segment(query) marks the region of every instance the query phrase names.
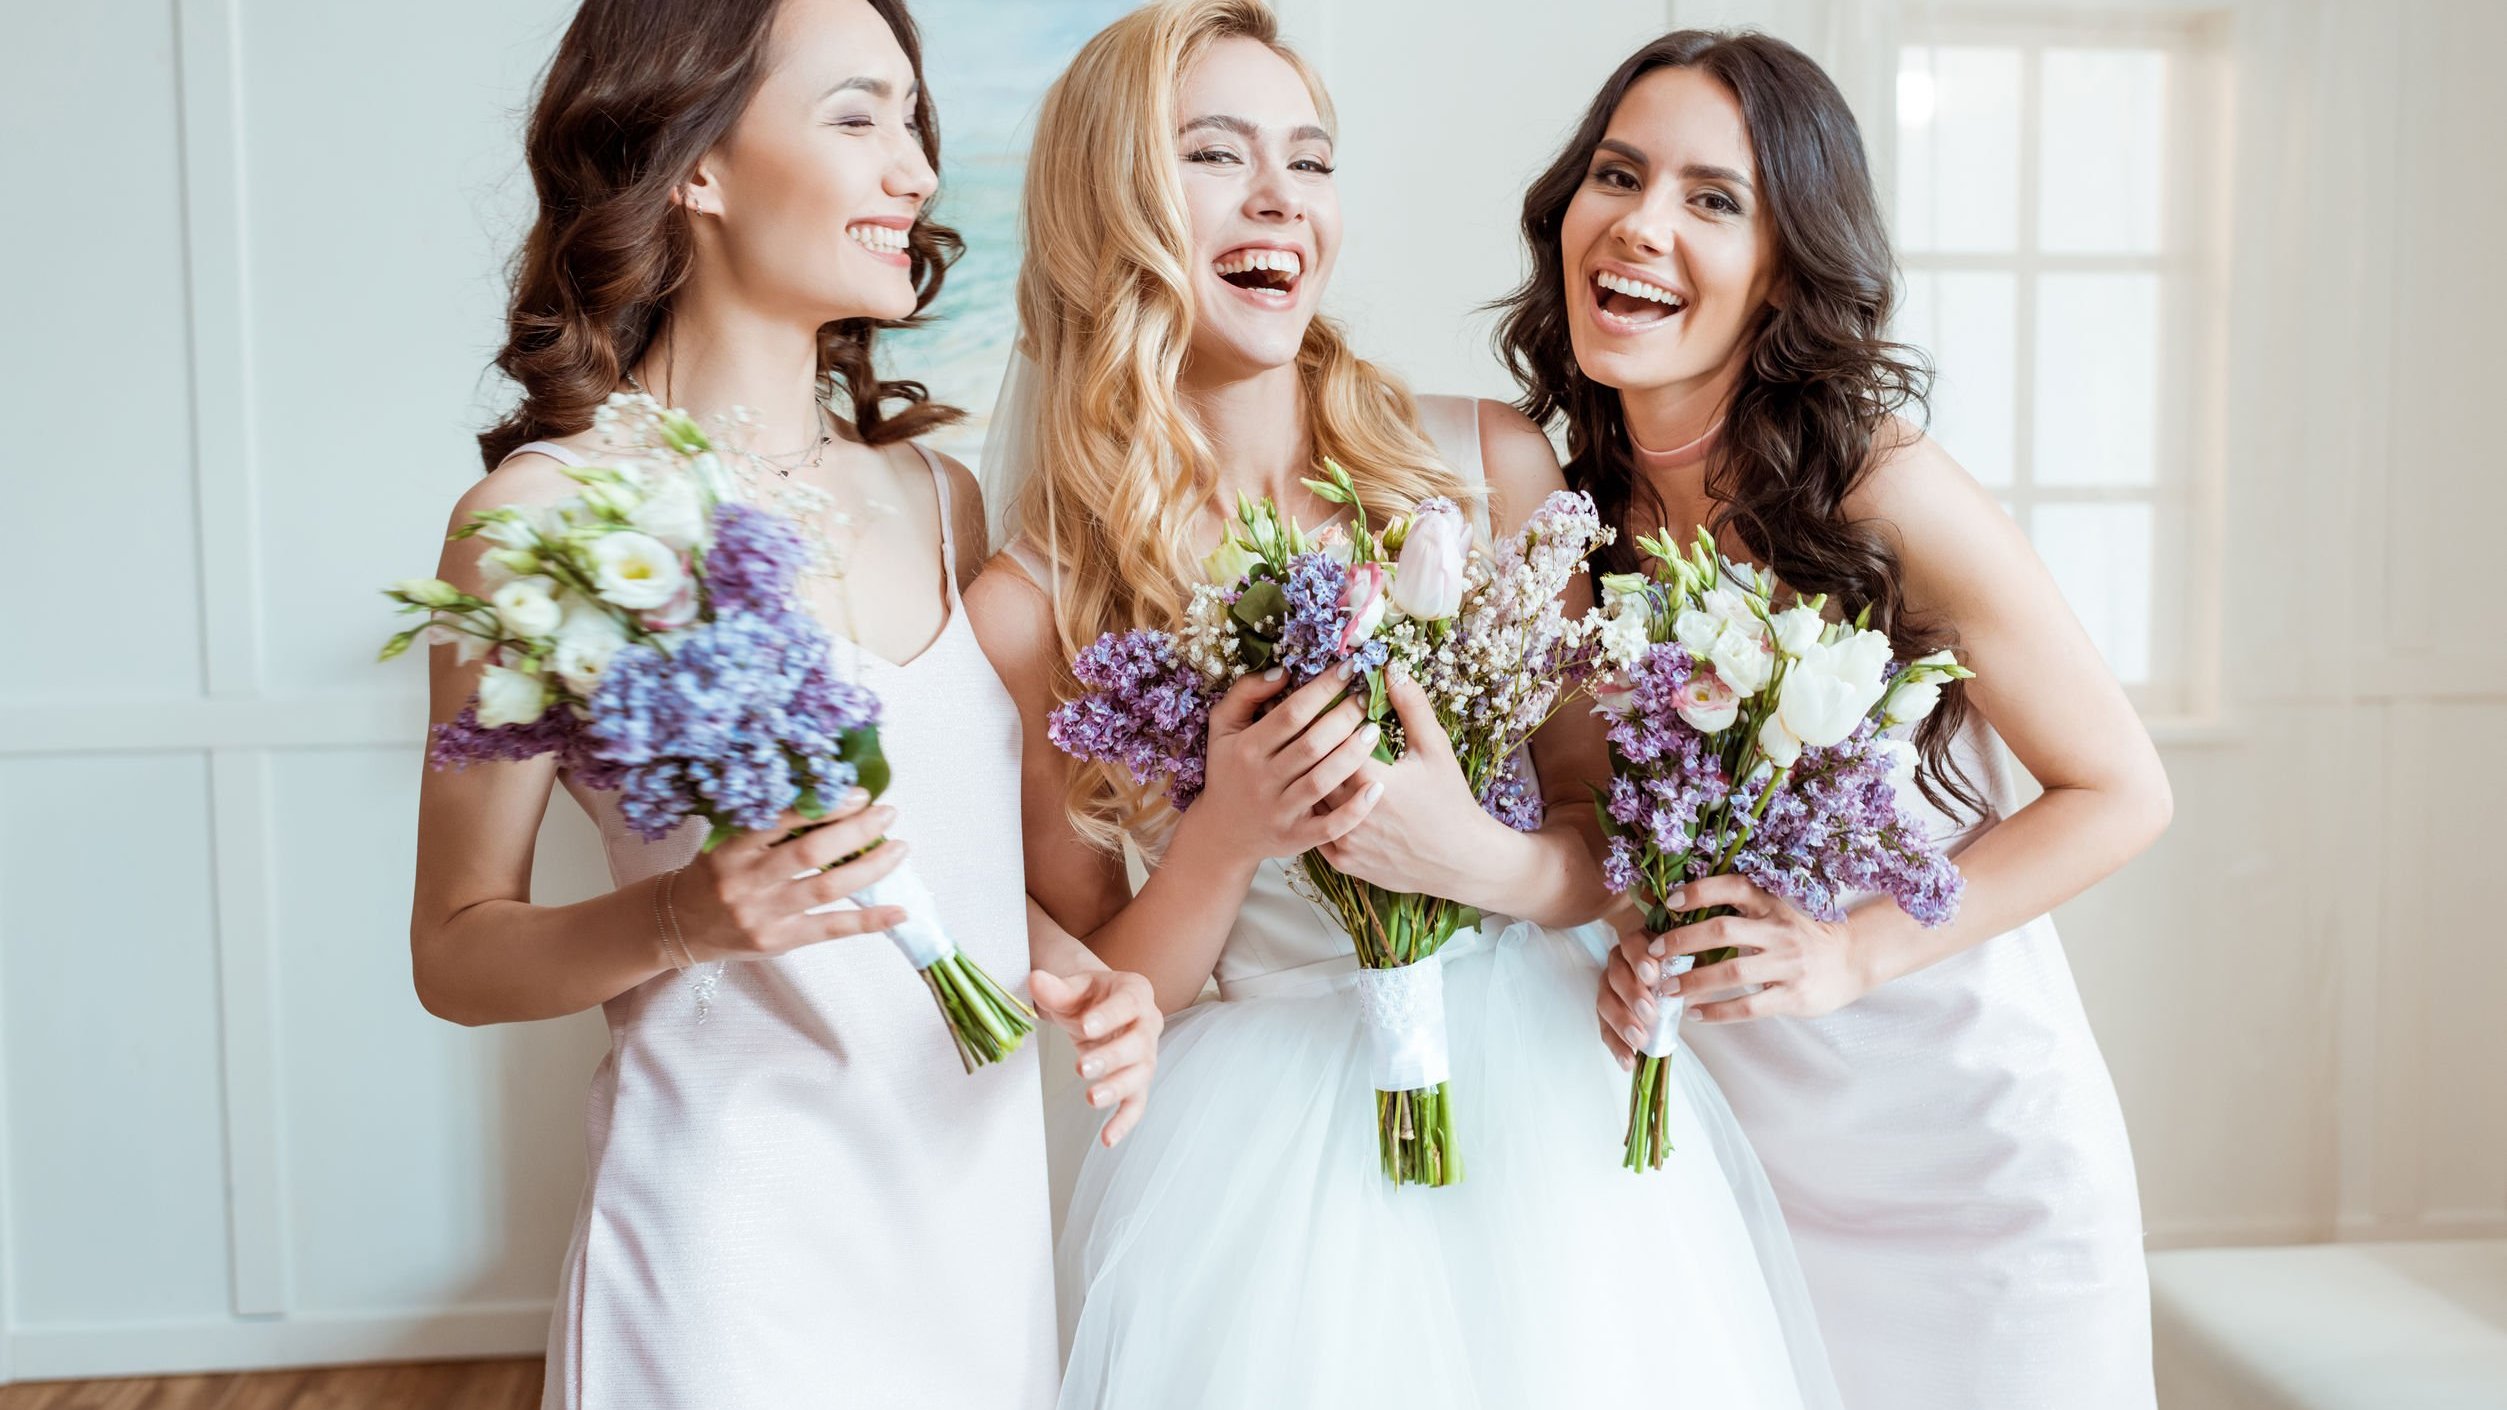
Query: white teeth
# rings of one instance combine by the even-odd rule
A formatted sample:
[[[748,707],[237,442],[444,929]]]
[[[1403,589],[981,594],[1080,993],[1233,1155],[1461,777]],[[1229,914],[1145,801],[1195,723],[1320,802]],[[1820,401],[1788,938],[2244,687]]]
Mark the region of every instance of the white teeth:
[[[1284,250],[1242,250],[1213,262],[1215,272],[1223,276],[1243,273],[1258,269],[1276,271],[1295,276],[1302,272],[1302,260],[1296,252]]]
[[[1685,307],[1685,300],[1660,286],[1608,272],[1598,274],[1595,282],[1603,289],[1663,304],[1675,311]]]
[[[846,234],[867,248],[880,253],[904,253],[908,244],[908,231],[888,226],[864,223],[847,226]]]

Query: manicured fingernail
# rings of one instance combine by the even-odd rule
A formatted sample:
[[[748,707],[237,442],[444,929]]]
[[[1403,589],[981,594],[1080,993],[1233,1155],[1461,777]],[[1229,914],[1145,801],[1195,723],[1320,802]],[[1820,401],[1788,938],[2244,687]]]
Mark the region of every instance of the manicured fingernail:
[[[1681,990],[1681,978],[1677,976],[1670,976],[1660,987],[1659,992],[1665,997],[1677,996]]]
[[[1667,907],[1674,910],[1685,909],[1687,905],[1687,897],[1684,889],[1675,889],[1666,896],[1665,901]]]
[[[1636,968],[1637,976],[1644,985],[1652,986],[1659,976],[1659,967],[1649,961],[1641,961]]]
[[[858,808],[870,801],[870,795],[866,789],[855,787],[847,790],[842,801],[842,806],[848,809]]]
[[[1341,679],[1346,680],[1352,673],[1354,666],[1354,662],[1350,660],[1343,660],[1336,668],[1336,675]]]
[[[1091,1107],[1102,1107],[1108,1104],[1111,1095],[1107,1089],[1100,1087],[1091,1089],[1088,1099]]]
[[[1620,1057],[1619,1064],[1624,1072],[1629,1072],[1633,1070],[1634,1063],[1632,1059],[1627,1057]]]
[[[1665,954],[1666,942],[1662,936],[1656,936],[1649,941],[1648,951],[1649,955],[1659,958]]]
[[[1371,804],[1381,797],[1384,787],[1380,781],[1369,785],[1365,791],[1363,797],[1366,802]]]
[[[1267,682],[1276,682],[1285,678],[1285,668],[1276,666],[1264,672],[1262,679]]]
[[[1641,1045],[1643,1041],[1643,1033],[1633,1025],[1622,1029],[1623,1035],[1632,1048]]]
[[[1655,1018],[1657,1011],[1657,1006],[1654,1000],[1649,998],[1641,1000],[1637,1006],[1637,1017],[1649,1023]]]
[[[1359,735],[1362,745],[1371,747],[1380,737],[1382,733],[1380,725],[1370,722],[1359,731]]]
[[[1101,1060],[1092,1058],[1082,1063],[1079,1070],[1083,1079],[1092,1081],[1103,1074],[1104,1066]]]

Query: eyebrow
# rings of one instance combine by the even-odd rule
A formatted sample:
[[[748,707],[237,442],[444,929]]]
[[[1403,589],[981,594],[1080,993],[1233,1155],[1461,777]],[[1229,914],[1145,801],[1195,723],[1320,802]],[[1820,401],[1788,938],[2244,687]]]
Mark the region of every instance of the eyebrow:
[[[1259,126],[1244,118],[1225,114],[1213,114],[1196,118],[1179,127],[1179,135],[1203,128],[1217,128],[1251,140],[1259,135]],[[1333,140],[1329,132],[1317,125],[1307,124],[1294,129],[1288,134],[1291,142],[1314,140],[1329,142]]]
[[[843,80],[831,86],[822,96],[821,101],[847,91],[860,91],[882,100],[889,98],[894,90],[886,80],[868,76],[857,75]],[[920,90],[914,86],[908,86],[909,99]]]
[[[1746,175],[1732,168],[1708,164],[1692,163],[1680,168],[1680,175],[1689,180],[1718,180],[1732,184],[1745,191],[1754,191],[1753,184]],[[1606,138],[1597,143],[1597,150],[1613,153],[1642,166],[1650,166],[1650,160],[1644,152],[1630,144],[1614,139]]]

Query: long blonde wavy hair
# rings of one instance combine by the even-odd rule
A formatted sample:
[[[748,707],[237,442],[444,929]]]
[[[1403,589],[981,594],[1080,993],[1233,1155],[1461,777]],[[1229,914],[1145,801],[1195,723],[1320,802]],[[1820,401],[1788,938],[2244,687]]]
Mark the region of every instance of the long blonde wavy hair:
[[[1303,78],[1328,131],[1335,125],[1329,98],[1312,69],[1279,39],[1273,13],[1259,0],[1163,0],[1135,10],[1094,36],[1045,96],[1032,145],[1023,199],[1024,260],[1016,287],[1023,345],[1040,367],[1032,465],[1016,497],[1015,516],[1031,546],[1046,559],[1058,645],[1057,698],[1077,692],[1067,662],[1104,632],[1179,623],[1200,567],[1195,523],[1218,493],[1216,455],[1176,390],[1194,328],[1193,240],[1174,150],[1181,77],[1212,43],[1241,36],[1265,44]],[[1469,498],[1418,426],[1415,401],[1395,378],[1356,356],[1336,324],[1318,315],[1306,333],[1296,362],[1314,452],[1348,468],[1376,522],[1432,494]],[[1093,765],[1076,771],[1066,807],[1081,835],[1107,847],[1163,807],[1120,772]]]

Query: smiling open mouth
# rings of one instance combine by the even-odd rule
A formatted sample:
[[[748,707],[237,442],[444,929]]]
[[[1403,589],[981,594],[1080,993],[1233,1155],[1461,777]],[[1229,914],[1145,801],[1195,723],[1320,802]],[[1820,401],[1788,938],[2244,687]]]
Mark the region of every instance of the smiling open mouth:
[[[1659,285],[1606,271],[1594,275],[1592,282],[1595,304],[1598,309],[1625,323],[1641,325],[1661,322],[1685,310],[1688,305],[1686,299]]]
[[[1213,261],[1214,272],[1224,281],[1237,288],[1284,298],[1293,294],[1302,275],[1302,258],[1293,251],[1270,249],[1247,249],[1233,252]]]

